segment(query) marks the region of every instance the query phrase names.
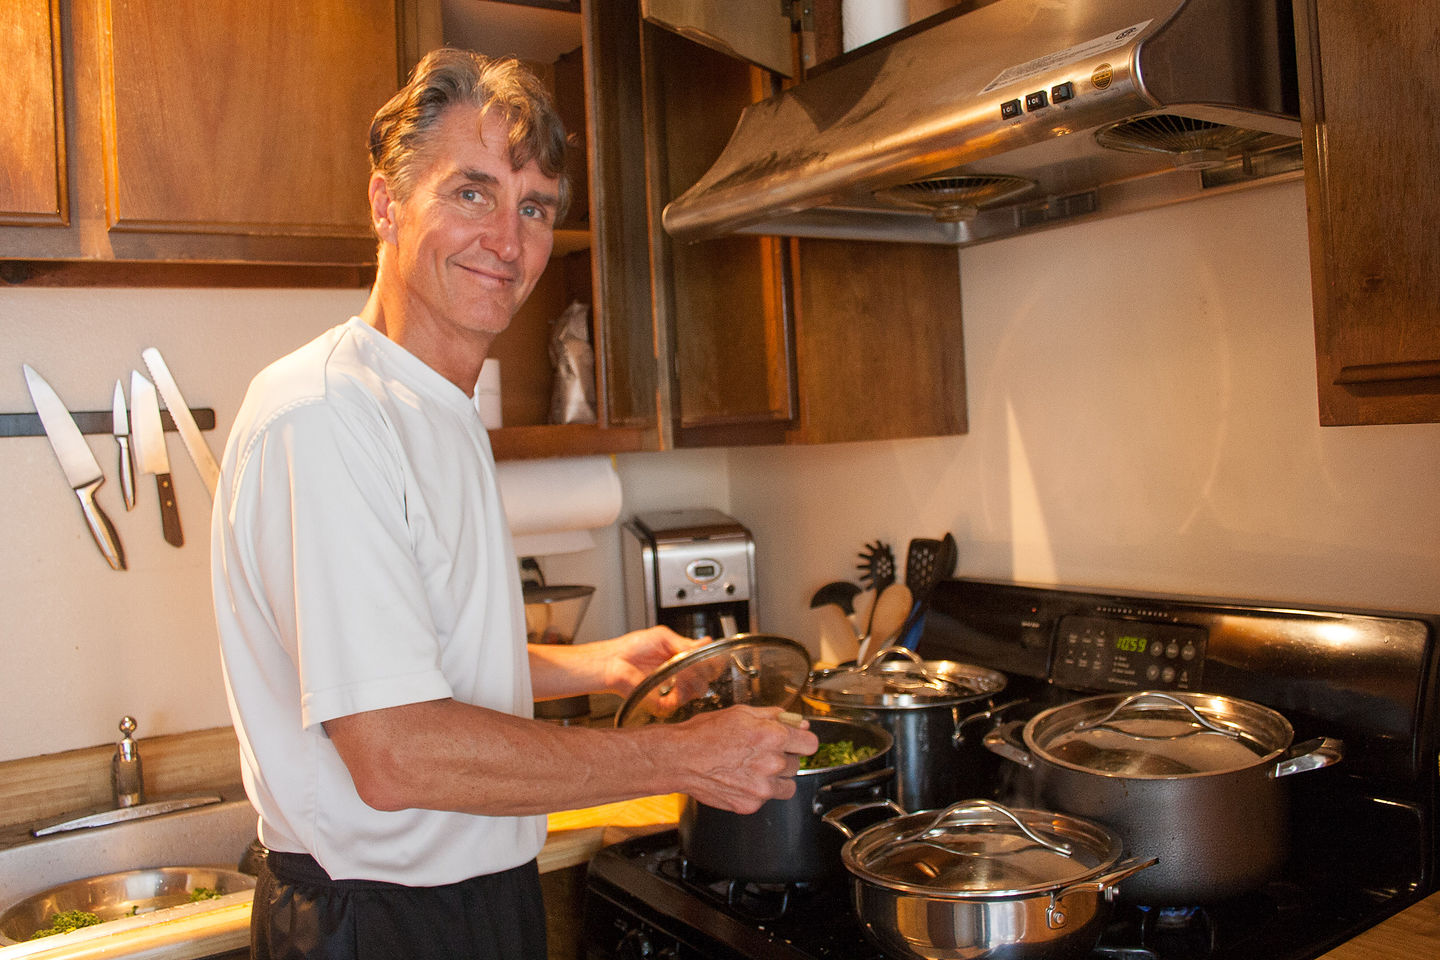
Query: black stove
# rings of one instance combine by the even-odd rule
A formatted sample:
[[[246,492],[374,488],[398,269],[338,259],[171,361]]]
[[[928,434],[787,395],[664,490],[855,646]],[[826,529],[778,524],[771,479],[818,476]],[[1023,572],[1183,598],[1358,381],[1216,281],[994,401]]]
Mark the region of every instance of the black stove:
[[[1063,590],[975,580],[950,580],[937,586],[917,650],[927,658],[955,660],[1002,671],[1008,678],[1002,718],[1019,719],[1075,697],[1128,688],[1204,691],[1252,700],[1282,712],[1296,729],[1296,741],[1325,735],[1345,741],[1345,759],[1332,769],[1292,779],[1290,855],[1282,871],[1258,890],[1205,906],[1159,908],[1121,902],[1091,955],[1096,960],[1310,960],[1425,896],[1436,887],[1437,851],[1437,616],[1247,604],[1228,601]],[[673,830],[606,847],[592,862],[587,879],[585,928],[586,960],[653,957],[662,960],[885,960],[866,936],[851,906],[849,879],[844,872],[803,884],[759,885],[707,876],[688,865]],[[1034,804],[1024,772],[1008,762],[972,793],[1019,805]]]

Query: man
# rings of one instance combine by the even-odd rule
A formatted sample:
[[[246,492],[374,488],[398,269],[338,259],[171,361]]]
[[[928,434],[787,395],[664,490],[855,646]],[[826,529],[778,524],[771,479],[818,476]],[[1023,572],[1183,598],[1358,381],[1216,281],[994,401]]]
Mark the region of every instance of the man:
[[[213,577],[224,670],[248,794],[260,813],[260,838],[271,851],[257,889],[252,925],[254,957],[545,957],[535,856],[544,842],[546,812],[659,793],[687,792],[703,803],[744,813],[793,794],[798,756],[817,749],[815,735],[780,722],[777,709],[730,708],[681,723],[620,731],[557,727],[530,719],[532,699],[604,690],[623,694],[689,642],[660,627],[589,645],[526,647],[518,571],[494,478],[494,463],[472,397],[482,361],[542,273],[566,199],[563,132],[539,83],[515,63],[444,49],[425,57],[409,84],[379,111],[371,127],[370,213],[380,245],[376,281],[363,311],[257,375],[229,439],[212,521]]]

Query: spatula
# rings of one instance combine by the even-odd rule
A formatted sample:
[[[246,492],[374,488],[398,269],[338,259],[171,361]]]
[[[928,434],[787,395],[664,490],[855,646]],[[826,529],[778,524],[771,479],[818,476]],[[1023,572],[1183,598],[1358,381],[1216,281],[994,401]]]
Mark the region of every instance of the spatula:
[[[913,649],[918,642],[918,627],[935,586],[940,581],[953,575],[958,559],[958,547],[952,534],[947,533],[942,540],[926,539],[912,539],[907,552],[906,585],[911,589],[914,600],[913,605],[898,633],[900,645]]]

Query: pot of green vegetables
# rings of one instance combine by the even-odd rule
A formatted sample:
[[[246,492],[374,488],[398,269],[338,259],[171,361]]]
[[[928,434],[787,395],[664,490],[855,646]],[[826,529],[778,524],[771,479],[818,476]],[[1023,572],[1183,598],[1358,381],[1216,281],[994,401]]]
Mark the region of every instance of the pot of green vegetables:
[[[796,793],[788,799],[767,801],[756,813],[745,815],[710,807],[687,796],[678,824],[682,852],[692,866],[717,877],[761,883],[787,883],[808,881],[843,872],[840,851],[844,837],[821,821],[824,814],[840,804],[884,796],[895,773],[889,762],[894,740],[886,729],[868,722],[826,717],[805,717],[821,744],[815,755],[805,758],[795,777]]]

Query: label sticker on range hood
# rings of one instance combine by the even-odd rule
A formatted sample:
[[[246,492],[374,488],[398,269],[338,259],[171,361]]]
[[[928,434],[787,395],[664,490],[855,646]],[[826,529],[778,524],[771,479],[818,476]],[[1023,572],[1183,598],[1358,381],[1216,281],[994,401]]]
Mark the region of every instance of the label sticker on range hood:
[[[1036,58],[1023,64],[1007,68],[981,90],[981,94],[987,94],[996,89],[1075,61],[1098,55],[1121,46],[1137,34],[1148,28],[1152,20],[1146,20],[1138,24],[1053,53]]]

